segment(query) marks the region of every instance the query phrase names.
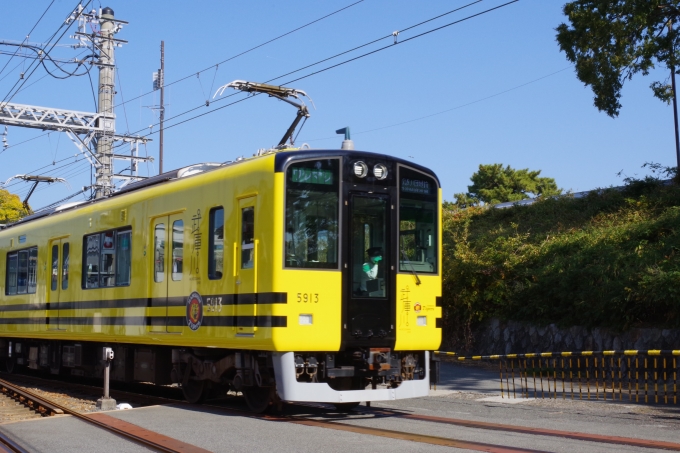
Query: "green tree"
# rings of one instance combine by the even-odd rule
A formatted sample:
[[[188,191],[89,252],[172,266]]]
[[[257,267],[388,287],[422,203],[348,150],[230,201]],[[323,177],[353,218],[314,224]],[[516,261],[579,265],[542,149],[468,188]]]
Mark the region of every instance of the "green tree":
[[[16,221],[26,215],[27,213],[20,199],[17,195],[11,194],[6,190],[0,189],[0,223],[7,223]]]
[[[678,67],[678,46],[680,38],[676,27],[671,26],[680,15],[680,0],[577,0],[566,3],[563,10],[571,25],[563,23],[557,27],[557,42],[569,61],[575,64],[577,77],[585,84],[591,86],[594,93],[594,105],[612,117],[616,117],[621,107],[620,100],[623,83],[638,73],[645,75],[657,65],[667,68],[669,72]],[[673,98],[672,88],[667,79],[653,82],[650,86],[655,96],[668,104]]]
[[[541,170],[533,171],[526,169],[514,169],[508,165],[503,168],[503,164],[492,164],[486,165],[480,164],[479,170],[472,175],[471,180],[473,184],[468,187],[468,192],[455,194],[455,204],[459,207],[468,207],[477,205],[481,202],[488,204],[493,204],[511,201],[517,201],[538,196],[552,196],[562,194],[562,189],[558,188],[554,178],[539,177]]]

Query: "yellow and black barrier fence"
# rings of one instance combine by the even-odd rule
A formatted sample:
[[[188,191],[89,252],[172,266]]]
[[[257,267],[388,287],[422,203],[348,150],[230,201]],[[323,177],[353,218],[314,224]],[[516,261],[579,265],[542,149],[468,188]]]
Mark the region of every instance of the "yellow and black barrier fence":
[[[473,361],[498,362],[501,396],[505,398],[556,398],[587,399],[653,403],[678,404],[677,379],[680,350],[614,350],[608,351],[553,352],[498,355],[461,356],[453,352],[434,351],[434,356],[447,356],[459,361]]]

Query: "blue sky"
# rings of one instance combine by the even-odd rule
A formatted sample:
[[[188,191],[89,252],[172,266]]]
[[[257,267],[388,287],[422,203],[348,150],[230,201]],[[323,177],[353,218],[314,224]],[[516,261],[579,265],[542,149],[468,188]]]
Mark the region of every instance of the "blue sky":
[[[648,84],[667,77],[658,70],[625,83],[620,117],[613,119],[593,107],[591,90],[580,83],[555,41],[555,27],[563,21],[563,0],[522,0],[507,6],[289,84],[308,92],[316,107],[296,141],[317,148],[338,148],[342,139],[334,130],[349,125],[356,148],[402,157],[434,169],[440,177],[446,200],[466,190],[470,177],[480,164],[499,163],[542,171],[542,175],[555,178],[561,188],[579,191],[621,184],[620,170],[627,176],[645,175],[644,162],[676,165],[672,108],[653,98]],[[161,40],[165,41],[166,83],[190,76],[166,89],[167,118],[204,104],[219,86],[236,79],[263,82],[468,4],[474,0],[436,1],[365,0],[323,20],[218,66],[213,65],[351,4],[357,0],[212,2],[114,0],[89,6],[110,6],[117,18],[131,22],[115,37],[129,42],[116,50],[119,80],[116,98],[117,132],[147,134],[157,119],[149,107],[160,102],[157,92],[123,103],[152,89],[152,74],[159,66]],[[294,107],[260,95],[165,131],[165,170],[203,161],[224,162],[276,144],[296,114]],[[71,187],[55,185],[37,190],[30,202],[35,209],[65,197],[91,181],[85,161],[71,164],[77,151],[65,134],[9,127],[7,139],[11,146],[0,153],[0,181],[61,161],[38,172],[67,178]],[[95,105],[87,76],[56,81],[39,68],[11,102],[94,112]],[[52,1],[4,2],[1,40],[21,41]],[[76,5],[75,0],[56,0],[30,37],[32,43],[46,42]],[[501,0],[485,0],[399,35],[399,41],[505,3]],[[391,37],[360,50],[275,81],[281,84],[394,42]],[[29,62],[15,56],[0,75],[0,97],[7,94]],[[166,127],[228,103],[222,100],[166,123]],[[84,50],[58,46],[50,55],[71,60]],[[159,145],[155,134],[145,151],[156,158]],[[22,196],[29,187],[24,182],[9,188]],[[158,173],[157,164],[142,167],[141,175]],[[59,43],[71,45],[74,26]],[[0,69],[10,58],[4,54],[0,56]],[[15,51],[12,47],[0,46],[2,52]],[[96,89],[97,68],[91,70]]]

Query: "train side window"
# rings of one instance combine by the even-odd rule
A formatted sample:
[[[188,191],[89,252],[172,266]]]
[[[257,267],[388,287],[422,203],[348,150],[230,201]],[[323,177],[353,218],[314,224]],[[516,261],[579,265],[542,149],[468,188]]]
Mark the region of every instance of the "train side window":
[[[63,244],[62,249],[62,277],[61,286],[63,290],[68,289],[68,279],[69,257],[70,247],[68,242]]]
[[[183,263],[184,228],[182,219],[177,221],[173,222],[172,231],[172,272],[171,277],[173,281],[182,281]]]
[[[164,271],[165,257],[165,224],[161,223],[155,225],[154,240],[154,282],[163,282],[165,270]]]
[[[83,260],[83,287],[87,289],[98,288],[99,286],[99,255],[100,249],[99,245],[100,241],[100,234],[95,234],[84,237],[84,251],[85,257]]]
[[[51,260],[52,264],[51,283],[51,290],[53,291],[57,290],[58,286],[59,272],[59,243],[52,245],[52,253]]]
[[[241,255],[241,269],[250,269],[254,267],[254,207],[247,207],[242,209],[242,233],[241,238],[242,242],[241,246],[242,250]]]
[[[28,250],[28,276],[27,293],[32,294],[36,293],[37,287],[37,247],[33,247]]]
[[[131,232],[129,228],[122,230],[112,230],[85,236],[83,240],[83,280],[82,285],[84,289],[90,289],[102,287],[129,286],[131,281]],[[63,265],[62,288],[66,289],[68,285],[68,244],[65,244],[63,254]]]
[[[106,287],[115,286],[115,269],[114,265],[115,261],[115,242],[116,237],[114,231],[108,231],[103,233],[100,242],[101,249],[100,254],[101,263],[100,268],[100,287]]]
[[[37,287],[37,246],[31,248],[22,250],[7,254],[6,281],[6,287],[5,294],[9,295],[22,294],[32,294],[36,293]]]
[[[116,251],[116,273],[115,278],[116,286],[129,286],[131,277],[131,231],[117,232]]]
[[[6,281],[6,295],[13,295],[17,294],[18,288],[18,252],[17,252],[7,254],[7,263],[6,270],[7,268]]]
[[[224,209],[221,207],[210,209],[209,220],[209,234],[208,273],[209,279],[221,279],[224,272]]]

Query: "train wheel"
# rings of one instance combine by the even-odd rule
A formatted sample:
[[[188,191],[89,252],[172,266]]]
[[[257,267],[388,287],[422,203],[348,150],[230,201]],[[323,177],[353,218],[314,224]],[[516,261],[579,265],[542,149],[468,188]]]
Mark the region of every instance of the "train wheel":
[[[340,412],[348,412],[352,410],[357,407],[360,403],[361,402],[352,402],[350,403],[334,403],[335,408]]]
[[[254,387],[244,387],[242,390],[243,395],[250,410],[255,413],[261,413],[267,410],[270,404],[273,400],[274,392],[274,387]]]
[[[204,380],[191,380],[190,378],[186,385],[182,385],[182,391],[187,402],[192,404],[196,404],[200,403],[204,400],[206,395],[205,382]]]

